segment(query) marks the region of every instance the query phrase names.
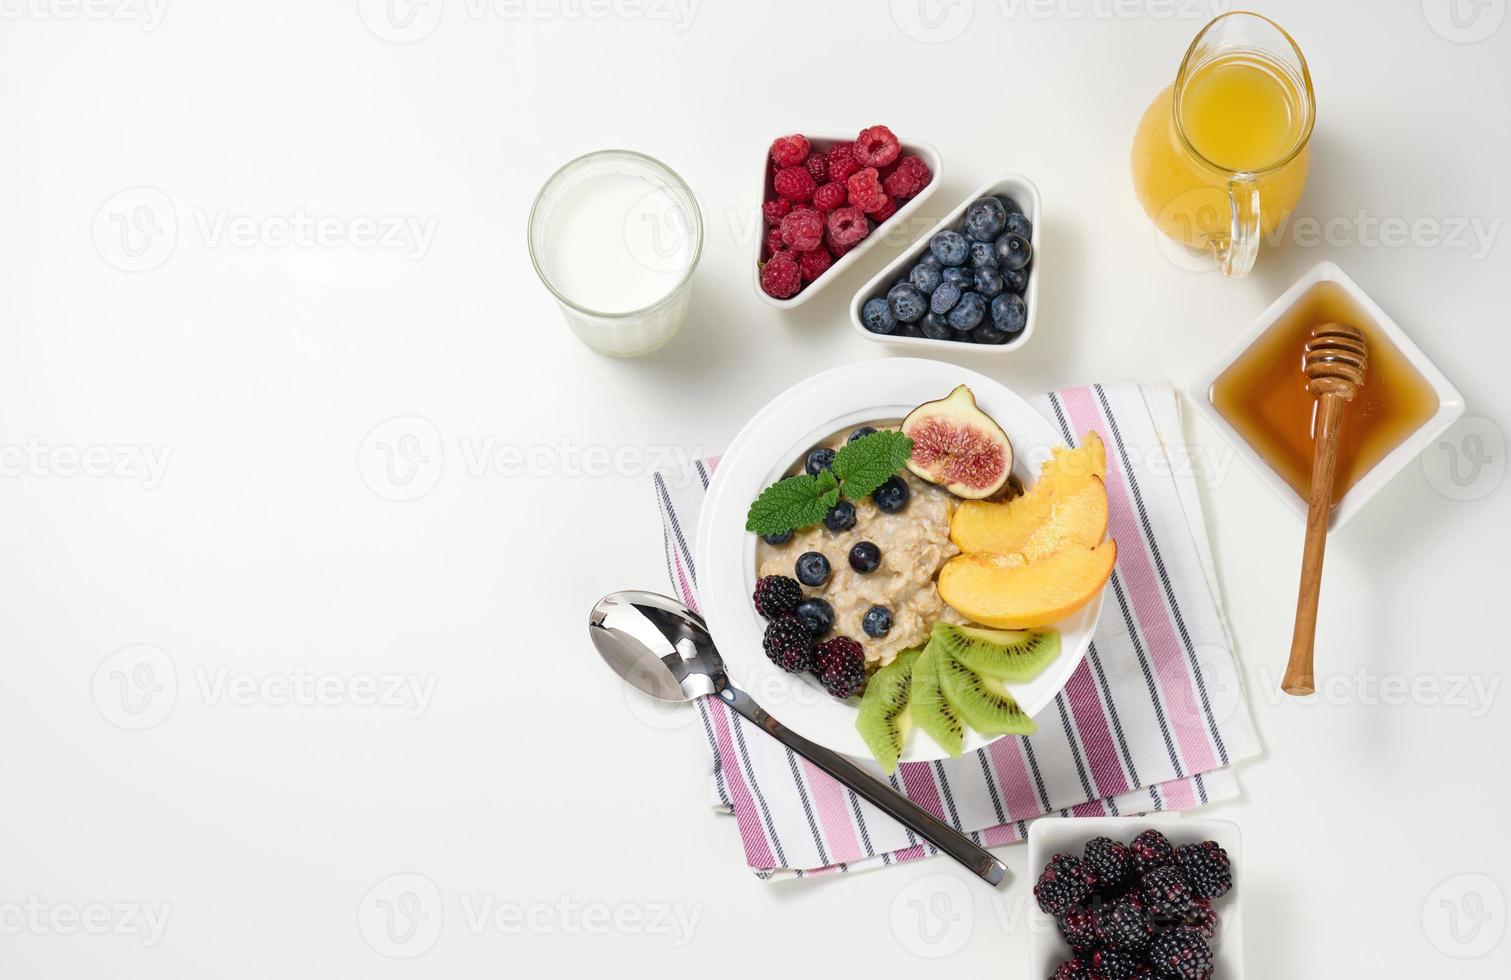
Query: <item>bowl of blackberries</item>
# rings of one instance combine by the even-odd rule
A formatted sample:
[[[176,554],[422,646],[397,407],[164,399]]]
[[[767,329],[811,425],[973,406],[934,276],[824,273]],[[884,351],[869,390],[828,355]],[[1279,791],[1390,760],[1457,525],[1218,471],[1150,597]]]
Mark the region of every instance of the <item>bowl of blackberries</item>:
[[[1133,818],[1051,818],[1035,822],[1030,829],[1030,861],[1035,873],[1034,969],[1029,976],[1058,980],[1239,980],[1243,975],[1241,927],[1233,881],[1240,843],[1237,826],[1222,821]]]
[[[1037,188],[1025,178],[1013,174],[980,188],[859,291],[851,303],[852,326],[874,341],[895,346],[936,348],[942,345],[971,345],[991,351],[1009,351],[1024,345],[1032,334],[1036,311],[1040,202]]]

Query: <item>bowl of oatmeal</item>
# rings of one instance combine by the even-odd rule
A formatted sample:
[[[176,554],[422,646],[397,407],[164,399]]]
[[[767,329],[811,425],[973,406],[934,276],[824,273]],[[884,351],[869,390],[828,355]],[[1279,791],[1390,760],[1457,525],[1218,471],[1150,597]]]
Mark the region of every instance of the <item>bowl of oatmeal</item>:
[[[902,470],[896,476],[907,486],[905,506],[889,514],[869,499],[854,501],[853,525],[834,528],[821,524],[795,530],[790,540],[771,543],[746,530],[747,511],[765,487],[802,470],[809,452],[841,446],[859,428],[893,429],[911,410],[964,384],[972,389],[980,406],[1005,431],[1013,446],[1012,485],[1030,487],[1051,450],[1063,444],[1050,422],[1000,382],[954,365],[920,359],[888,358],[847,365],[812,376],[772,400],[745,425],[715,468],[693,540],[675,543],[692,554],[700,607],[735,684],[750,692],[783,723],[813,741],[861,760],[870,758],[871,752],[856,730],[856,705],[830,696],[813,676],[785,672],[767,658],[762,641],[767,624],[751,602],[757,580],[770,574],[798,578],[797,559],[812,552],[823,556],[828,573],[818,585],[801,584],[804,597],[822,599],[833,609],[835,632],[860,641],[869,671],[892,661],[903,650],[921,646],[935,622],[965,623],[939,596],[935,579],[941,567],[959,552],[950,539],[950,518],[959,501],[953,495]],[[1100,598],[1051,626],[1060,633],[1061,655],[1033,680],[1006,688],[1030,717],[1052,703],[1083,658],[1102,606]],[[900,761],[929,761],[948,757],[930,738],[910,738]],[[865,630],[865,615],[877,606],[886,609],[892,621],[880,636]],[[862,542],[875,546],[875,567],[851,565],[851,551]],[[968,729],[964,748],[969,753],[996,740]]]

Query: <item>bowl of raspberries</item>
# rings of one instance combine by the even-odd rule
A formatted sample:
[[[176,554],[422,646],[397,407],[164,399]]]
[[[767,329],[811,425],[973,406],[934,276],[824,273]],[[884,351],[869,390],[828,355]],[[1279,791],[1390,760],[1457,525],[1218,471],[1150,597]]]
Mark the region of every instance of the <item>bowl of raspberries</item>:
[[[1237,826],[1226,821],[1147,818],[1044,818],[1030,825],[1030,865],[1035,871],[1031,977],[1052,980],[1239,980],[1243,975],[1241,920],[1233,883],[1242,841]]]
[[[757,241],[754,280],[757,293],[774,307],[787,308],[803,302],[882,238],[890,226],[899,227],[936,188],[941,167],[938,152],[926,142],[902,142],[887,126],[865,127],[857,136],[793,134],[779,137],[770,145],[763,167],[762,232]]]
[[[1037,308],[1040,196],[1034,184],[1022,176],[1010,175],[982,186],[868,283],[851,300],[852,326],[868,339],[893,346],[935,348],[968,344],[999,353],[1020,348],[1032,335]]]

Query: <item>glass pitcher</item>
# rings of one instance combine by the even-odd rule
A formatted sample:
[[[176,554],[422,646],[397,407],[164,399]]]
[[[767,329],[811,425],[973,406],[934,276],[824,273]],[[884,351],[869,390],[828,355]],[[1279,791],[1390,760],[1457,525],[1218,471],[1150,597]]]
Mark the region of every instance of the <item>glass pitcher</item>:
[[[1245,276],[1252,270],[1262,238],[1272,234],[1280,219],[1297,204],[1304,187],[1308,163],[1307,145],[1315,119],[1314,94],[1306,60],[1293,39],[1273,21],[1251,12],[1231,12],[1212,20],[1191,43],[1174,82],[1155,98],[1138,125],[1132,151],[1133,182],[1140,203],[1162,233],[1189,248],[1212,251],[1225,276]]]

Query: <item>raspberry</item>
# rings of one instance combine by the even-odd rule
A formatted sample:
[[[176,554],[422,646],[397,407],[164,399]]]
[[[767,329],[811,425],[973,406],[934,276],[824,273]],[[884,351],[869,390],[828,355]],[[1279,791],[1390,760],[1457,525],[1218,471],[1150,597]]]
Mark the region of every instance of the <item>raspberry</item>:
[[[1215,940],[1220,926],[1220,920],[1209,899],[1199,898],[1194,900],[1183,921],[1186,926],[1194,930],[1210,943]]]
[[[783,217],[792,210],[792,202],[784,198],[779,197],[764,202],[762,208],[764,220],[768,226],[779,226]]]
[[[795,166],[778,170],[774,177],[774,189],[779,196],[795,202],[802,202],[810,199],[816,186],[812,178],[803,166]]]
[[[813,666],[813,641],[811,633],[797,616],[788,614],[778,617],[769,624],[763,637],[763,647],[769,659],[787,672],[798,673],[811,670]]]
[[[1143,963],[1135,954],[1117,950],[1097,950],[1091,955],[1090,964],[1094,974],[1107,980],[1133,980]]]
[[[851,250],[855,248],[858,242],[853,242],[843,243],[836,241],[831,230],[826,227],[825,238],[825,247],[836,260],[841,258]]]
[[[1153,932],[1144,907],[1137,897],[1127,896],[1099,907],[1095,912],[1095,925],[1097,936],[1107,948],[1122,950],[1136,950],[1147,944]]]
[[[1211,975],[1213,968],[1213,955],[1206,941],[1192,929],[1178,928],[1161,935],[1151,944],[1149,951],[1150,962],[1161,975],[1179,980],[1205,980]]]
[[[839,636],[831,639],[818,646],[816,667],[821,683],[832,696],[842,700],[863,692],[866,684],[863,649],[859,643],[848,637]]]
[[[891,196],[904,199],[917,195],[930,181],[933,176],[921,159],[915,156],[905,156],[899,160],[895,169],[883,179],[884,190]]]
[[[1128,879],[1131,868],[1131,857],[1126,846],[1107,837],[1097,837],[1085,844],[1083,859],[1094,875],[1095,880],[1094,889],[1101,894],[1110,893],[1121,887]]]
[[[814,249],[802,253],[799,259],[799,266],[802,279],[805,283],[811,282],[816,279],[832,265],[834,257],[821,245]]]
[[[1153,870],[1143,878],[1140,887],[1140,896],[1151,917],[1158,920],[1173,921],[1181,919],[1189,910],[1193,897],[1190,887],[1175,867],[1165,866]]]
[[[1060,915],[1078,904],[1090,894],[1090,873],[1080,859],[1064,854],[1055,854],[1041,874],[1033,890],[1036,899],[1042,911],[1051,915]]]
[[[843,182],[854,173],[861,169],[861,165],[854,157],[854,143],[842,142],[831,147],[827,154],[828,180]]]
[[[774,227],[767,230],[766,243],[765,241],[768,256],[774,255],[785,250],[786,245],[783,239],[780,227]]]
[[[760,270],[760,285],[767,294],[778,299],[786,299],[796,294],[801,288],[801,277],[800,268],[790,252],[775,253]]]
[[[1213,840],[1177,848],[1175,857],[1177,868],[1196,896],[1208,899],[1219,898],[1232,888],[1232,878],[1229,858],[1225,850]]]
[[[756,610],[764,617],[770,620],[794,612],[804,597],[799,582],[786,576],[773,575],[764,577],[757,581],[753,599]]]
[[[1139,875],[1143,875],[1158,867],[1171,864],[1174,860],[1174,849],[1166,837],[1158,831],[1150,829],[1141,833],[1133,839],[1129,846],[1135,870]]]
[[[897,212],[897,205],[896,201],[890,198],[884,198],[885,203],[881,207],[870,213],[869,217],[875,222],[879,224],[887,220]]]
[[[1049,980],[1099,980],[1087,964],[1079,959],[1074,959],[1061,963],[1051,975]]]
[[[794,210],[782,219],[781,234],[783,241],[794,250],[806,252],[818,247],[821,242],[824,229],[824,221],[817,211],[807,208],[800,208]]]
[[[1071,908],[1058,918],[1058,925],[1062,935],[1073,952],[1078,955],[1087,954],[1098,948],[1102,944],[1095,931],[1095,917],[1090,910],[1077,906]]]
[[[897,138],[887,126],[877,125],[861,131],[854,145],[854,157],[861,165],[867,167],[880,167],[891,163],[898,158],[901,148]]]
[[[851,246],[868,236],[870,229],[863,212],[858,207],[843,207],[832,211],[827,217],[827,229],[834,242],[847,246]]]
[[[779,168],[793,167],[804,162],[810,152],[810,144],[807,138],[798,134],[776,138],[771,147],[771,158]]]
[[[828,181],[827,155],[821,152],[813,151],[803,163],[816,184],[822,184]]]
[[[847,190],[844,182],[832,181],[820,185],[811,196],[814,207],[824,212],[843,206],[847,199]]]
[[[867,213],[880,209],[887,202],[875,168],[866,168],[851,175],[846,182],[849,204]]]

